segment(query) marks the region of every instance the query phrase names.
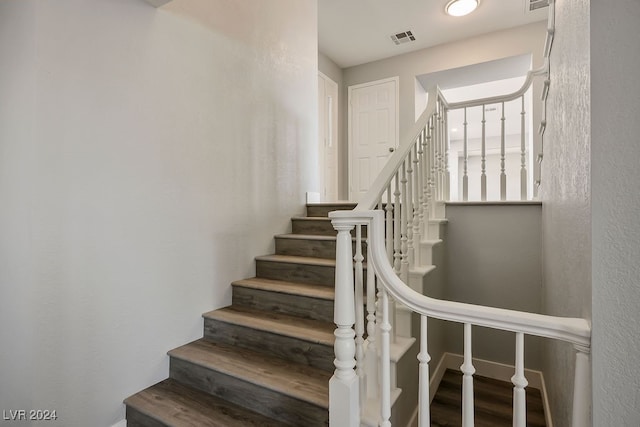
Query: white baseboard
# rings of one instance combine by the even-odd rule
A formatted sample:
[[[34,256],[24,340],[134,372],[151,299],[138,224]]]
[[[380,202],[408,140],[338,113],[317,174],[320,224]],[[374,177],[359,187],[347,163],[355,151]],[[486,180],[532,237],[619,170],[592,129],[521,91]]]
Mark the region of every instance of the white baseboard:
[[[547,393],[546,384],[544,380],[544,377],[541,373],[541,386],[540,390],[541,392],[544,410],[546,426],[549,427],[553,427],[553,421],[551,415],[548,395]]]
[[[485,360],[481,359],[473,358],[473,365],[476,370],[475,374],[507,382],[511,382],[511,378],[514,374],[515,370],[514,366]],[[534,370],[525,369],[525,375],[530,387],[538,389],[542,391],[542,372]],[[457,354],[445,353],[446,359],[446,369],[459,370],[463,362],[463,356]]]
[[[430,393],[430,404],[433,400],[436,392],[442,379],[447,368],[447,355],[450,353],[444,353],[435,369],[433,374],[430,379],[430,385],[429,383]]]
[[[319,203],[320,201],[320,193],[318,192],[307,192],[306,195],[306,203]]]
[[[127,423],[126,419],[124,419],[112,425],[111,427],[127,427]]]

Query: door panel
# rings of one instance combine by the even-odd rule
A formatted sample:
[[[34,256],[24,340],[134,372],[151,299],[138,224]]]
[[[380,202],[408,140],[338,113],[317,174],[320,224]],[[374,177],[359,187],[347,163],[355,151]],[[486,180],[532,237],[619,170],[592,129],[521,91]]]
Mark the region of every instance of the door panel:
[[[350,199],[357,202],[369,189],[375,179],[390,157],[392,150],[396,148],[398,143],[397,104],[397,79],[350,87],[350,148]]]

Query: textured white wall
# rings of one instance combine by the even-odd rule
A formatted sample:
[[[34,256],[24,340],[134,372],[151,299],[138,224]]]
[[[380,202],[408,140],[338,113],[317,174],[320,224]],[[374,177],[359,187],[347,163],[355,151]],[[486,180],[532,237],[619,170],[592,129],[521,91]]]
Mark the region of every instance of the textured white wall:
[[[638,332],[640,323],[640,222],[638,218],[640,211],[640,143],[640,84],[638,80],[640,35],[640,3],[636,0],[622,0],[614,2],[592,1],[590,18],[591,32],[591,88],[592,174],[591,187],[593,256],[592,260],[593,370],[593,426],[640,426],[640,336]]]
[[[547,104],[548,123],[544,138],[544,158],[541,177],[542,181],[543,220],[544,309],[547,314],[591,318],[591,183],[590,176],[591,118],[589,34],[589,3],[581,0],[561,0],[556,3],[556,31],[550,60],[551,66],[551,87]],[[545,377],[550,395],[551,411],[556,425],[561,426],[569,425],[572,403],[574,359],[572,346],[566,344],[549,342],[545,352]]]
[[[316,186],[315,150],[317,134],[317,21],[315,1],[206,1],[210,11],[206,20],[192,21],[190,17],[204,3],[190,0],[177,0],[159,10],[142,1],[61,0],[54,2],[22,0],[0,3],[0,236],[0,409],[56,409],[59,419],[50,426],[110,426],[124,417],[122,399],[168,375],[168,350],[202,335],[201,313],[230,303],[230,281],[253,274],[253,256],[271,251],[273,233],[286,231],[289,216],[303,211],[304,192]]]
[[[540,67],[543,61],[542,54],[545,38],[546,22],[540,22],[476,37],[404,54],[381,60],[344,69],[344,87],[396,76],[400,76],[399,99],[400,136],[415,123],[415,80],[416,76],[523,54],[532,54],[534,68]],[[534,123],[539,123],[540,111],[540,103],[534,102]],[[534,85],[534,94],[540,93],[542,82],[539,78]],[[346,124],[348,110],[346,100],[342,112]],[[343,145],[342,155],[345,159],[348,155],[347,144]],[[347,142],[347,129],[345,125],[343,140]],[[348,170],[342,173],[347,177]],[[344,181],[345,191],[348,184]]]

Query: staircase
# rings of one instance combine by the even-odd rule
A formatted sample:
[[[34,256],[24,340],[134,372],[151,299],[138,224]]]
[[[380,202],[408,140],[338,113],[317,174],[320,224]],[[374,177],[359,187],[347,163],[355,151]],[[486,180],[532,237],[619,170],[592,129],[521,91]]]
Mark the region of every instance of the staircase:
[[[233,305],[204,314],[204,337],[170,351],[170,378],[125,399],[128,427],[187,426],[328,426],[329,381],[334,369],[334,326],[333,319],[336,234],[327,215],[329,211],[353,209],[355,204],[319,204],[307,206],[307,217],[292,218],[292,234],[275,236],[276,254],[256,257],[256,277],[233,282]]]

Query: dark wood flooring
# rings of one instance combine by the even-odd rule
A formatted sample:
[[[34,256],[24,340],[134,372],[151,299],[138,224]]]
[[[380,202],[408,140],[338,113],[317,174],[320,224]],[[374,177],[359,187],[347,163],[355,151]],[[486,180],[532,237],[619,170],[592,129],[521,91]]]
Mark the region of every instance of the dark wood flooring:
[[[475,375],[474,379],[475,415],[475,427],[512,427],[512,403],[513,387],[512,383]],[[459,427],[462,423],[461,406],[462,384],[462,375],[460,371],[447,370],[442,380],[431,405],[431,427]],[[527,427],[546,427],[541,394],[539,390],[527,387]]]

